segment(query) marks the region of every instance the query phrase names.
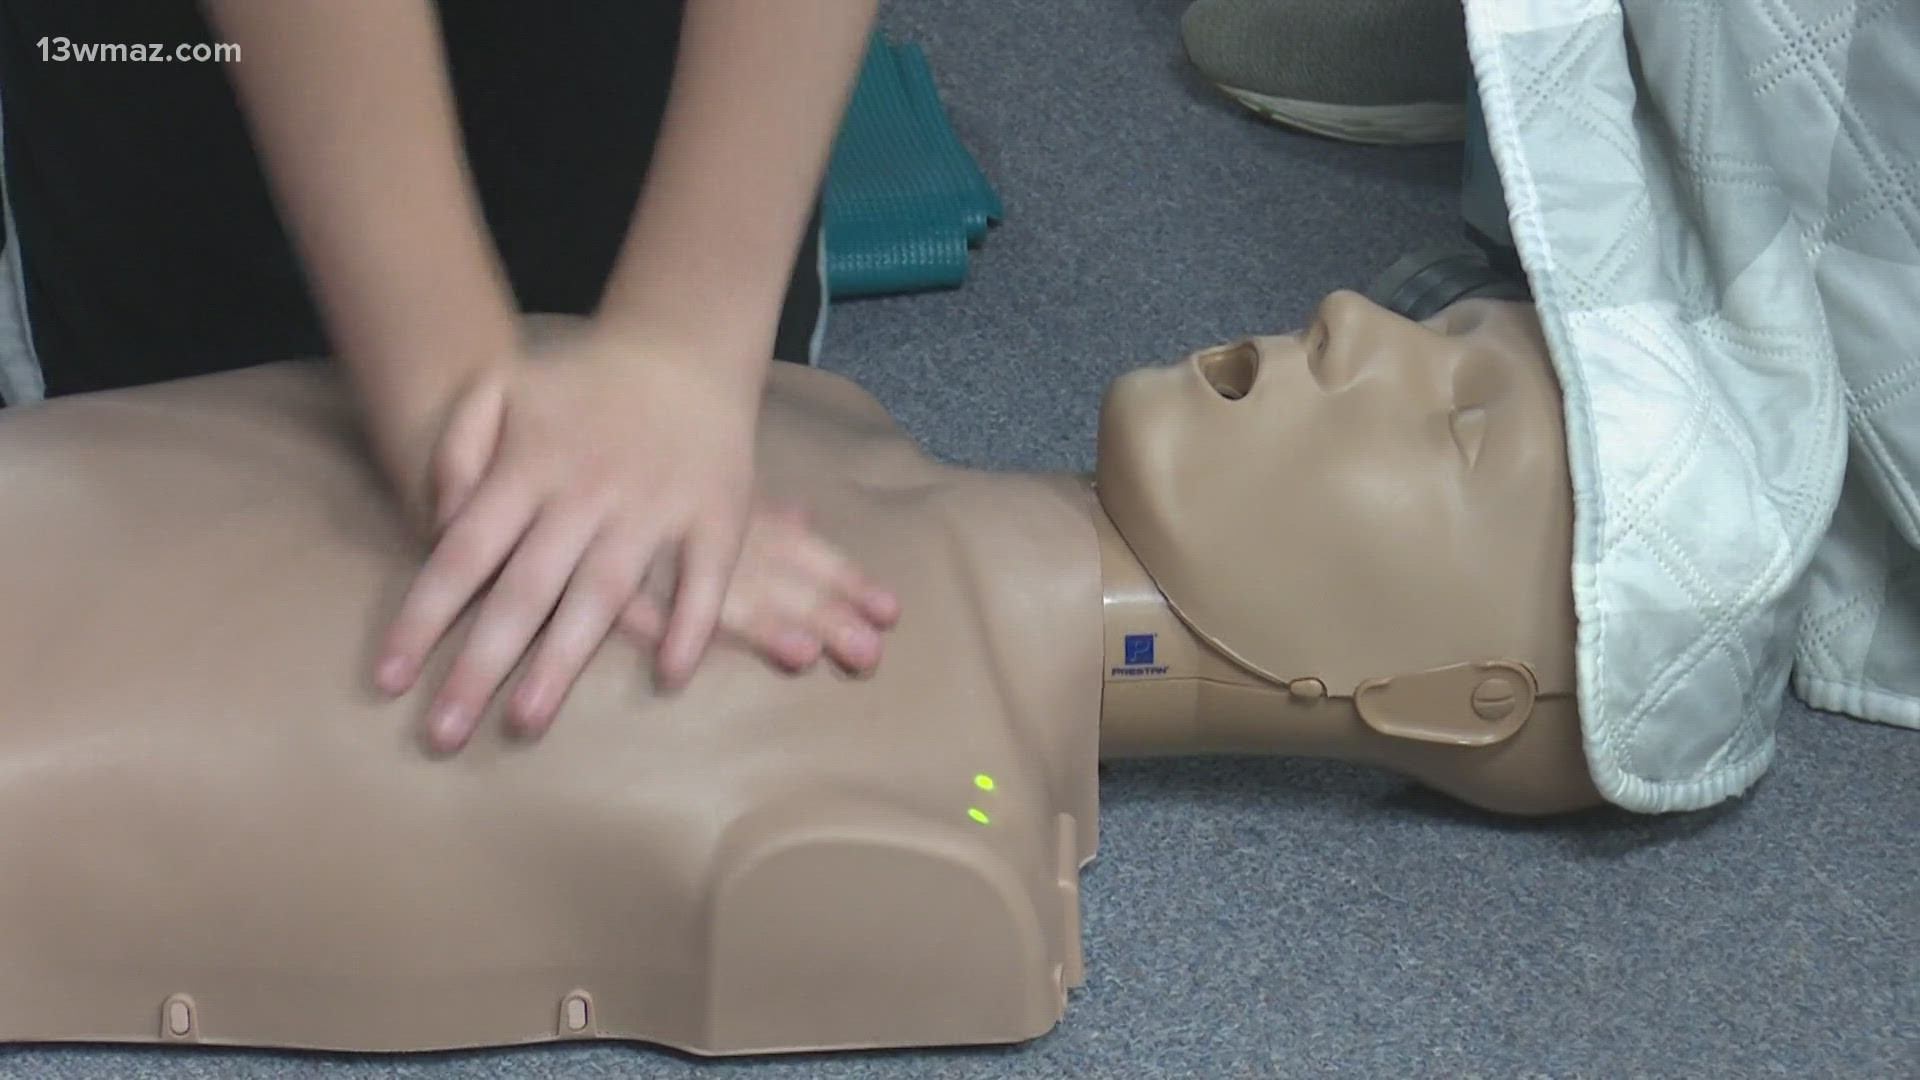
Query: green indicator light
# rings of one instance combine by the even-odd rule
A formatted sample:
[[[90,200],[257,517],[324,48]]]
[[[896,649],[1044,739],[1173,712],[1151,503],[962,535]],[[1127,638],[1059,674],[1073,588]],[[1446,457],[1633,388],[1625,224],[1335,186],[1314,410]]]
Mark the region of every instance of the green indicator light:
[[[986,774],[977,774],[974,779],[975,786],[981,790],[990,792],[994,790],[996,785],[994,778]]]
[[[977,807],[968,809],[968,816],[981,825],[988,825],[990,821],[988,814]]]

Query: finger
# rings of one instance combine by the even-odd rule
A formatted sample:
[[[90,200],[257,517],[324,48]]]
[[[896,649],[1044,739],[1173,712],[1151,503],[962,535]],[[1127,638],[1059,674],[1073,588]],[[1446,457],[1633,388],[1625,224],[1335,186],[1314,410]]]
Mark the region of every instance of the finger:
[[[445,750],[457,749],[471,736],[483,711],[550,616],[598,528],[597,517],[577,511],[549,511],[542,514],[489,591],[469,631],[464,648],[446,677],[429,719],[429,733],[436,747]]]
[[[683,540],[679,579],[673,603],[673,608],[657,660],[660,679],[669,687],[681,686],[692,677],[711,639],[739,553],[739,542],[734,536],[721,537],[712,532],[693,531]]]
[[[866,675],[879,663],[881,649],[880,633],[867,622],[863,614],[847,604],[835,603],[823,606],[812,621],[812,629],[822,642],[828,655],[847,672]]]
[[[810,533],[813,528],[811,517],[803,507],[791,504],[781,504],[768,507],[766,514],[767,522],[776,529],[799,533]]]
[[[513,701],[513,723],[528,735],[543,732],[551,725],[572,687],[609,632],[635,598],[645,565],[644,552],[653,550],[654,540],[604,534],[588,549],[545,631]]]
[[[781,628],[768,635],[759,649],[763,655],[789,672],[798,674],[813,668],[822,657],[825,646],[819,637],[804,627],[795,625]]]
[[[817,664],[823,654],[824,644],[820,636],[805,620],[785,617],[771,613],[756,613],[740,628],[730,631],[756,653],[788,672],[795,673],[804,672]]]
[[[505,413],[503,390],[494,384],[475,389],[460,401],[440,441],[439,451],[434,458],[434,502],[436,527],[445,528],[469,501],[494,458]]]
[[[764,577],[750,578],[743,553],[743,564],[737,567],[722,608],[715,638],[726,636],[787,671],[804,671],[818,662],[824,646],[808,621],[821,600],[810,588],[784,597],[776,585]]]
[[[667,622],[666,613],[670,605],[674,560],[667,558],[656,545],[654,557],[644,566],[637,593],[620,617],[619,625],[622,633],[638,647],[651,654],[656,651],[664,636]]]
[[[823,583],[826,591],[846,599],[870,623],[881,628],[889,628],[899,617],[899,602],[891,591],[872,584],[838,548],[816,536],[811,536],[792,553],[800,569],[812,579]]]
[[[897,623],[901,612],[901,606],[896,594],[889,589],[869,584],[863,578],[851,591],[853,607],[872,625],[881,629],[889,629]]]
[[[656,601],[650,596],[643,594],[632,599],[619,616],[618,627],[621,633],[642,648],[651,649],[657,646],[664,631],[665,620]]]
[[[533,521],[534,503],[524,486],[502,480],[483,485],[466,508],[437,543],[428,560],[412,584],[385,638],[375,680],[387,693],[402,694],[413,686],[427,657],[490,577],[497,571]]]

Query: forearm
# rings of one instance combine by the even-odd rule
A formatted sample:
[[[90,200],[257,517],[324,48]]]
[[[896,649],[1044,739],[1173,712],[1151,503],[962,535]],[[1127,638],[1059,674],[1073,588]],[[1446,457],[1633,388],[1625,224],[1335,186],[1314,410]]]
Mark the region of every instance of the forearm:
[[[688,0],[673,90],[643,194],[599,316],[603,323],[704,346],[693,362],[736,365],[746,375],[764,374],[792,267],[871,27],[877,0]]]
[[[299,249],[335,347],[362,397],[376,413],[428,408],[479,365],[510,355],[518,335],[512,298],[492,249],[465,166],[439,32],[429,0],[204,0],[211,21],[221,35],[241,45],[244,59],[230,70],[293,241]]]

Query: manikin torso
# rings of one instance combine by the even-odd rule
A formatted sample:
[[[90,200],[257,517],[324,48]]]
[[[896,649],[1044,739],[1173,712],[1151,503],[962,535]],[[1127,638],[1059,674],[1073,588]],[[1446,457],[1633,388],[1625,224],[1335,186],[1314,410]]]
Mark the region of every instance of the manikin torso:
[[[827,669],[789,677],[737,652],[717,652],[681,695],[657,696],[638,652],[617,642],[604,649],[546,738],[515,742],[497,722],[460,755],[436,758],[420,746],[422,695],[387,703],[367,688],[367,648],[419,556],[352,440],[352,413],[326,367],[291,364],[54,403],[0,422],[0,490],[6,490],[0,646],[0,818],[34,824],[0,833],[0,1038],[166,1038],[360,1049],[420,1049],[600,1034],[723,1052],[945,1040],[954,1015],[996,1040],[1031,1036],[1053,1025],[1078,969],[1077,868],[1094,853],[1101,590],[1089,494],[1073,481],[967,472],[933,463],[860,390],[827,373],[780,364],[768,396],[759,465],[766,489],[802,500],[831,536],[899,594],[907,611],[875,676],[856,682]]]
[[[1204,453],[1183,448],[1182,390],[1146,400],[1143,381],[1117,386],[1102,426],[1101,508],[1083,480],[954,470],[931,460],[861,391],[828,373],[778,365],[761,426],[762,488],[799,503],[857,562],[899,592],[904,614],[875,676],[782,675],[740,653],[716,652],[686,692],[656,695],[638,654],[616,641],[603,650],[549,735],[520,743],[493,724],[461,755],[438,759],[421,749],[418,697],[388,703],[366,687],[367,649],[419,556],[356,447],[346,399],[324,366],[292,364],[53,403],[0,418],[0,689],[0,814],[33,825],[0,835],[0,1038],[179,1041],[400,1051],[588,1037],[638,1038],[709,1052],[1019,1040],[1050,1028],[1080,974],[1077,871],[1093,855],[1103,696],[1109,752],[1300,751],[1381,763],[1500,809],[1547,810],[1589,803],[1570,700],[1570,622],[1554,584],[1527,579],[1493,599],[1530,613],[1435,644],[1389,629],[1377,664],[1356,653],[1391,612],[1277,604],[1267,575],[1217,576],[1166,532],[1169,513],[1187,517],[1197,541],[1231,550],[1256,520],[1180,493],[1196,485],[1234,494]],[[1498,738],[1461,732],[1455,712],[1409,726],[1393,678],[1442,669],[1440,691],[1481,705],[1488,679],[1526,701],[1488,721]],[[1522,546],[1564,574],[1564,486],[1547,460],[1481,512],[1550,518]],[[1267,557],[1307,556],[1340,528],[1327,521],[1274,534]],[[1141,378],[1217,374],[1207,356]],[[1278,530],[1303,504],[1284,500],[1262,520]],[[1269,605],[1280,635],[1264,633],[1251,605]],[[1151,634],[1159,663],[1132,663]],[[1359,709],[1370,677],[1383,707]],[[1336,641],[1324,657],[1297,641]]]

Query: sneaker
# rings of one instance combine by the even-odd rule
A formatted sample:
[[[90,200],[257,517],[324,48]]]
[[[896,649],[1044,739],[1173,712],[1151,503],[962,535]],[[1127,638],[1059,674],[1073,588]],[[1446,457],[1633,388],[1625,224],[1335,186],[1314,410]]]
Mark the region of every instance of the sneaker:
[[[1464,137],[1466,103],[1471,77],[1462,0],[1195,0],[1182,17],[1182,34],[1188,57],[1204,77],[1241,103],[1271,121],[1353,143],[1407,145],[1458,142]]]

